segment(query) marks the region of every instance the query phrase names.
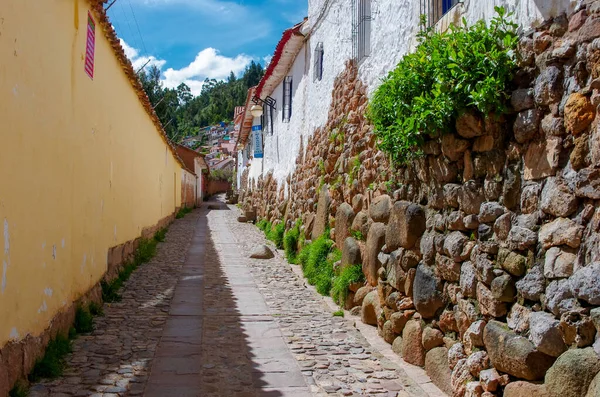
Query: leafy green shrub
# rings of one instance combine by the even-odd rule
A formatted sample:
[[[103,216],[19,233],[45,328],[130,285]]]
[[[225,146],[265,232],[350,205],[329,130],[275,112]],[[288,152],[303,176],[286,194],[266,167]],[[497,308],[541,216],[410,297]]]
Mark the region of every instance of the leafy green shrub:
[[[468,110],[474,109],[486,115],[506,111],[509,95],[509,85],[516,69],[517,25],[506,20],[512,15],[506,13],[504,8],[496,7],[497,17],[493,19],[488,27],[483,20],[469,27],[463,22],[464,26],[452,26],[448,31],[439,33],[432,29],[419,34],[419,44],[415,52],[405,56],[395,70],[391,71],[374,95],[369,105],[368,116],[374,125],[381,149],[390,155],[395,164],[405,164],[421,151],[415,150],[429,137],[436,137],[455,129],[454,122],[459,115]]]
[[[74,326],[76,333],[87,333],[92,332],[94,328],[93,325],[93,316],[87,308],[79,307],[76,310]]]
[[[364,281],[365,277],[362,271],[362,267],[359,263],[358,265],[354,265],[344,268],[340,274],[334,278],[333,285],[331,291],[331,295],[335,302],[342,306],[343,306],[347,298],[349,290],[349,286],[354,283]]]
[[[294,264],[296,263],[298,252],[298,245],[300,238],[300,224],[298,221],[295,226],[286,233],[285,233],[283,241],[283,245],[286,257],[289,263]]]
[[[276,247],[280,249],[283,248],[283,242],[285,231],[285,223],[281,222],[271,228],[267,234],[267,238],[275,243]]]
[[[55,378],[61,376],[65,367],[65,356],[71,352],[71,343],[67,336],[61,335],[57,335],[57,337],[49,342],[44,357],[37,361],[29,377],[30,381],[35,382],[42,378]]]
[[[329,239],[329,231],[326,231],[324,234],[302,249],[298,257],[299,262],[302,266],[304,274],[309,284],[314,285],[318,292],[323,295],[329,295],[332,283],[334,277],[333,264],[341,258],[341,251],[336,249],[332,251],[333,241]]]
[[[261,219],[256,223],[257,229],[258,227],[261,231],[265,231],[266,227],[266,226],[268,222],[266,219]]]

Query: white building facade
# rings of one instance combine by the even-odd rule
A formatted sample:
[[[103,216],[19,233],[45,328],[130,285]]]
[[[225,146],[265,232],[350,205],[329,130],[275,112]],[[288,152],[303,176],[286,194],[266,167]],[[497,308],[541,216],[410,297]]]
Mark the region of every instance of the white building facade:
[[[317,128],[322,126],[327,122],[335,79],[343,71],[348,60],[355,59],[358,64],[359,79],[368,86],[368,96],[372,95],[386,75],[401,61],[402,57],[416,47],[418,34],[421,30],[421,15],[425,15],[429,24],[437,29],[446,29],[451,23],[461,23],[463,18],[470,24],[482,19],[489,21],[497,15],[493,7],[500,6],[515,14],[511,17],[524,31],[541,25],[545,20],[576,9],[581,0],[428,0],[409,1],[388,0],[309,0],[308,18],[304,22],[285,32],[264,77],[255,93],[255,103],[260,104],[269,98],[275,101],[274,109],[265,105],[262,120],[263,158],[251,158],[249,169],[249,181],[271,173],[281,186],[294,170],[300,150]],[[238,176],[247,168],[242,158],[252,156],[253,150],[251,136],[243,146],[248,153],[238,155]],[[250,112],[251,102],[247,102],[246,112]]]

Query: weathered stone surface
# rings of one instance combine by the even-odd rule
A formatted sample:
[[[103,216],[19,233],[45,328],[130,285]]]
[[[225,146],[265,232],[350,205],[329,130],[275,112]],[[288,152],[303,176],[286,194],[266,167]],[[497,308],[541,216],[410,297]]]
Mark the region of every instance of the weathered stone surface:
[[[442,146],[442,152],[446,158],[450,161],[454,162],[463,159],[465,151],[469,148],[470,144],[468,140],[461,139],[453,134],[449,133],[443,135],[441,140]]]
[[[495,321],[490,321],[486,326],[484,333],[484,343],[490,358],[492,365],[498,370],[519,378],[529,380],[538,380],[542,379],[554,361],[553,358],[540,352],[536,351],[535,346],[527,339],[516,334],[508,329],[505,324]]]
[[[505,240],[508,238],[512,224],[511,219],[513,214],[509,213],[505,213],[507,214],[502,215],[495,221],[494,226],[494,232],[499,240]]]
[[[589,385],[600,370],[600,360],[593,348],[569,350],[560,356],[548,371],[545,377],[545,385],[551,397],[577,397],[584,396],[587,392]]]
[[[553,221],[542,226],[539,233],[539,239],[543,246],[547,249],[554,246],[567,245],[573,248],[578,248],[580,245],[583,232],[583,227],[571,220],[566,218],[558,218]]]
[[[541,189],[539,184],[533,183],[524,187],[521,196],[521,209],[522,213],[528,214],[537,211],[539,204],[540,199],[539,198]]]
[[[496,202],[487,202],[482,204],[480,208],[480,212],[478,218],[479,222],[485,223],[489,223],[494,222],[500,215],[504,214],[505,210],[503,206]]]
[[[355,239],[351,237],[347,237],[344,241],[342,249],[341,268],[343,269],[349,266],[358,264],[362,264],[360,247]]]
[[[544,276],[550,279],[570,277],[573,273],[574,264],[577,257],[576,250],[566,247],[562,249],[558,247],[551,247],[546,253],[544,267]]]
[[[425,364],[425,350],[422,345],[422,327],[420,321],[414,320],[410,320],[405,327],[402,334],[402,356],[405,361],[413,365],[422,366]]]
[[[368,233],[364,257],[363,260],[362,268],[368,283],[373,286],[377,286],[377,272],[380,267],[380,264],[378,260],[378,256],[385,243],[385,234],[386,226],[382,223],[374,223],[370,228]]]
[[[593,305],[600,305],[600,262],[596,262],[578,270],[569,281],[572,294],[575,298],[583,300]]]
[[[466,228],[470,230],[474,230],[478,228],[479,224],[479,219],[478,221],[477,215],[471,214],[472,215],[468,215],[463,218],[463,222]]]
[[[473,348],[483,347],[484,345],[483,336],[486,323],[485,321],[480,320],[471,324],[464,334],[463,339],[466,351],[473,352]]]
[[[519,204],[520,197],[521,181],[521,174],[520,169],[518,164],[512,164],[507,166],[505,170],[504,183],[502,189],[503,202],[504,206],[511,210],[516,210]]]
[[[576,187],[575,192],[577,196],[591,199],[596,200],[600,200],[600,169],[585,168],[579,171],[577,175],[576,182]]]
[[[476,269],[472,262],[468,261],[463,263],[461,267],[460,280],[460,286],[462,294],[466,297],[474,298],[476,297],[477,285],[478,282]]]
[[[591,124],[595,117],[596,111],[589,98],[579,93],[574,93],[569,96],[564,108],[565,120],[565,125],[568,132],[574,135],[578,135],[585,130]]]
[[[354,231],[360,232],[363,237],[365,237],[368,235],[369,227],[369,219],[368,215],[366,211],[359,211],[353,220],[351,228]]]
[[[381,308],[380,301],[377,290],[373,290],[366,295],[363,300],[362,304],[361,315],[361,319],[363,323],[371,325],[377,325],[377,320],[381,312]]]
[[[558,166],[562,146],[560,138],[548,138],[546,141],[531,143],[528,148],[524,160],[524,180],[535,180],[555,175]]]
[[[578,202],[577,197],[571,192],[569,188],[562,180],[555,178],[548,178],[542,192],[541,208],[545,213],[553,215],[556,217],[567,217],[573,214],[577,210]]]
[[[457,118],[456,123],[456,129],[459,135],[465,138],[469,139],[483,135],[485,132],[484,123],[481,117],[470,112],[465,112]]]
[[[451,282],[455,282],[459,281],[461,268],[460,264],[452,259],[447,257],[443,255],[437,254],[436,259],[436,273],[443,279]]]
[[[490,368],[490,363],[489,358],[487,352],[483,351],[479,351],[470,355],[467,361],[467,366],[472,375],[477,378],[482,370]]]
[[[529,338],[539,351],[553,357],[557,357],[567,350],[567,347],[564,342],[559,327],[559,322],[552,314],[544,312],[535,312],[530,314],[530,333]]]
[[[388,195],[382,195],[375,198],[371,204],[369,208],[369,215],[374,222],[387,223],[390,217],[390,213],[392,204],[391,199]]]
[[[520,89],[513,91],[511,98],[511,104],[514,110],[518,112],[529,109],[533,108],[535,106],[533,94],[533,90],[528,88],[524,89]]]
[[[338,208],[336,215],[335,230],[336,242],[336,246],[341,249],[344,245],[345,241],[350,235],[350,233],[355,216],[355,214],[352,208],[349,204],[344,202]]]
[[[492,293],[483,283],[479,283],[477,287],[477,299],[479,303],[480,310],[483,315],[489,315],[495,317],[501,317],[507,314],[507,308],[505,303],[495,299]]]
[[[590,384],[587,393],[584,397],[600,397],[600,374],[596,375]]]
[[[258,259],[270,259],[274,257],[274,255],[272,251],[268,246],[264,245],[260,245],[256,247],[255,247],[251,253],[249,258]]]
[[[329,208],[331,201],[329,193],[328,186],[324,185],[321,189],[319,193],[319,198],[317,206],[317,210],[313,228],[312,231],[312,239],[315,240],[323,234],[325,233],[327,227],[329,216]]]
[[[594,342],[596,335],[596,329],[593,319],[583,314],[583,310],[580,308],[575,308],[571,311],[567,311],[561,315],[559,327],[563,340],[567,346],[576,346],[580,348],[591,346]]]
[[[354,296],[353,301],[356,306],[362,306],[364,299],[367,295],[369,293],[373,290],[373,288],[369,286],[364,286],[359,288],[356,292]]]
[[[457,364],[460,360],[467,359],[468,357],[465,351],[463,344],[459,342],[451,346],[448,350],[448,362],[450,369],[454,369]]]
[[[449,367],[448,358],[448,350],[444,347],[437,347],[427,352],[425,360],[425,369],[427,374],[435,385],[448,395],[452,395],[451,378],[452,372]]]
[[[392,322],[393,330],[396,334],[402,334],[403,331],[406,324],[412,317],[414,313],[414,310],[405,310],[403,311],[396,312],[391,315],[390,320]]]
[[[491,284],[491,288],[492,296],[497,300],[501,302],[505,302],[510,303],[514,302],[515,297],[516,293],[516,288],[513,280],[511,276],[506,274],[502,276],[497,277],[493,280]]]
[[[387,248],[391,251],[395,250],[400,247],[408,249],[413,247],[426,230],[426,217],[422,207],[418,205],[403,201],[400,201],[395,203],[391,211],[391,214],[386,233],[385,242]]]
[[[527,258],[513,251],[502,248],[498,254],[498,262],[502,268],[514,276],[520,277],[524,275],[527,268]]]
[[[526,250],[530,247],[536,245],[538,238],[538,234],[529,229],[519,226],[515,226],[511,228],[508,238],[509,242],[512,249],[522,250]]]
[[[395,341],[396,336],[393,330],[392,322],[389,320],[384,323],[384,325],[382,329],[382,336],[385,341],[390,344],[391,344]]]
[[[555,136],[562,136],[566,135],[566,130],[564,124],[564,119],[560,117],[557,117],[549,112],[542,120],[541,125],[541,129],[544,134],[544,136],[548,137]]]
[[[517,303],[512,306],[510,311],[507,317],[507,323],[510,329],[518,333],[522,333],[530,329],[530,324],[529,319],[532,312],[530,309]]]
[[[474,181],[467,181],[462,187],[460,194],[458,199],[460,208],[464,213],[469,214],[479,214],[481,206],[485,200],[485,197],[480,186]]]
[[[540,124],[542,115],[541,111],[537,109],[528,109],[530,110],[523,111],[518,114],[515,122],[513,128],[515,139],[518,143],[524,143],[529,141],[534,138],[537,134],[539,129]]]
[[[546,288],[545,299],[546,308],[551,311],[557,317],[561,315],[565,312],[571,309],[571,301],[573,297],[569,280],[561,279],[563,280],[555,280],[549,283],[548,287]]]
[[[563,93],[563,73],[557,66],[550,66],[542,71],[536,80],[534,91],[534,97],[536,104],[546,106],[560,101]]]
[[[494,137],[491,135],[485,135],[475,138],[473,145],[473,152],[480,153],[487,152],[491,151],[494,147]]]
[[[455,231],[462,231],[466,230],[466,228],[464,224],[464,220],[465,214],[460,211],[452,211],[448,216],[448,230]]]
[[[522,381],[515,381],[517,382],[512,382],[507,385],[504,390],[504,397],[551,397],[548,393],[544,384],[539,384]]]
[[[453,370],[451,380],[451,384],[453,391],[452,395],[457,396],[463,396],[467,393],[466,387],[468,383],[474,380],[474,379],[470,372],[466,359],[460,359]]]
[[[443,338],[444,336],[440,330],[431,327],[427,327],[423,330],[422,339],[422,344],[425,350],[428,351],[436,347],[442,346],[444,343]]]
[[[484,391],[489,392],[495,392],[498,388],[500,379],[500,375],[495,368],[483,370],[479,374],[482,387],[483,387]]]
[[[444,303],[439,288],[441,280],[436,276],[433,270],[428,265],[421,264],[417,267],[413,290],[413,302],[418,312],[425,318],[432,318],[439,309],[442,308]]]
[[[465,245],[469,240],[465,235],[458,231],[456,231],[449,234],[446,238],[444,242],[444,253],[457,262],[466,259],[463,255],[463,250]]]
[[[443,189],[444,191],[444,199],[446,206],[453,208],[459,208],[459,197],[461,189],[461,185],[449,183],[444,185]]]

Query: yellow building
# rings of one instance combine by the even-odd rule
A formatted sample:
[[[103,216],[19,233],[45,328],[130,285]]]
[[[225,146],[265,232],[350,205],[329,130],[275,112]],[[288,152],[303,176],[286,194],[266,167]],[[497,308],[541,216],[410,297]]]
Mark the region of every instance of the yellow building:
[[[0,3],[0,231],[0,349],[27,349],[28,343],[47,342],[47,334],[57,317],[98,284],[107,271],[107,258],[110,248],[135,240],[145,228],[154,226],[172,215],[181,202],[182,163],[171,147],[104,14],[101,0],[8,0]],[[27,358],[15,368],[0,350],[0,396],[4,391],[1,385],[31,369]]]

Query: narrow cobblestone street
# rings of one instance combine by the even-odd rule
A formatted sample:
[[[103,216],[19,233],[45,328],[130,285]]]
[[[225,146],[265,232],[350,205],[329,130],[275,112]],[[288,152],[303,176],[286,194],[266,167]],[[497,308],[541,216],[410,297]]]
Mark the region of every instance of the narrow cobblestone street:
[[[31,389],[30,396],[123,396],[127,395],[166,396],[321,396],[327,395],[428,396],[437,395],[435,388],[426,387],[374,348],[353,325],[353,320],[335,317],[323,299],[298,276],[279,254],[269,260],[247,259],[254,245],[265,243],[263,235],[254,225],[237,223],[238,209],[214,200],[173,224],[153,260],[136,271],[125,285],[121,302],[104,306],[105,315],[95,320],[95,331],[74,341],[66,372],[61,379],[42,382]]]

